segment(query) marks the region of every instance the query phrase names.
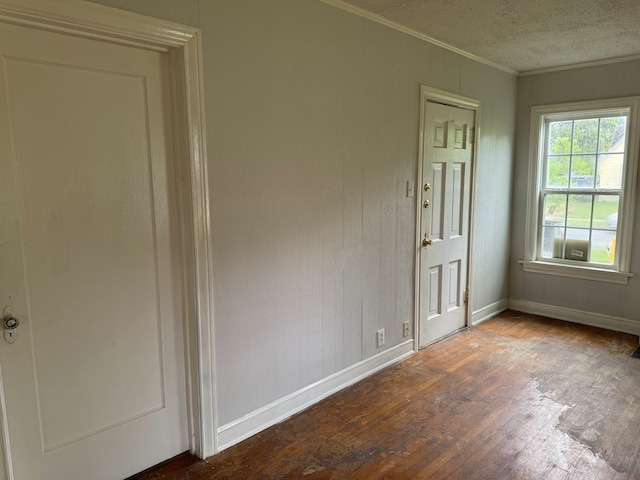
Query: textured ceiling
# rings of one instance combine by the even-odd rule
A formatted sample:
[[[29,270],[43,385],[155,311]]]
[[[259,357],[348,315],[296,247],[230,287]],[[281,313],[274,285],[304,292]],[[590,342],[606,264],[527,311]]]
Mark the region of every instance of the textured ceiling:
[[[393,22],[477,56],[521,72],[539,69],[640,54],[640,0],[344,0],[344,2],[383,17]]]

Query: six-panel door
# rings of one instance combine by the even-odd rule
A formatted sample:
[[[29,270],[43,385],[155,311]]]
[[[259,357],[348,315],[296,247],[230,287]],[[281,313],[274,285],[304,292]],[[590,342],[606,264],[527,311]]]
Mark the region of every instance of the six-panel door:
[[[420,347],[424,346],[464,327],[466,323],[465,290],[467,283],[470,191],[472,151],[471,135],[474,119],[473,111],[431,102],[426,104],[423,140],[421,200],[421,237],[423,242],[420,253]]]

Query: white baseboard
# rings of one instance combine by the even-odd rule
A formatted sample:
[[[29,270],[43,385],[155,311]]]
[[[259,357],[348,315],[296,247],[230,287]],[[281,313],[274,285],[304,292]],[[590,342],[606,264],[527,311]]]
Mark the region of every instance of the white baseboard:
[[[475,326],[493,317],[509,308],[509,299],[502,299],[478,310],[472,313],[472,325]]]
[[[271,403],[240,418],[218,428],[217,432],[218,438],[218,451],[221,451],[269,427],[282,421],[340,390],[378,371],[402,360],[414,353],[414,340],[409,340],[345,369]]]
[[[640,322],[624,318],[601,314],[584,311],[568,308],[515,299],[509,299],[509,308],[513,310],[540,315],[585,325],[597,327],[636,335],[640,335]]]

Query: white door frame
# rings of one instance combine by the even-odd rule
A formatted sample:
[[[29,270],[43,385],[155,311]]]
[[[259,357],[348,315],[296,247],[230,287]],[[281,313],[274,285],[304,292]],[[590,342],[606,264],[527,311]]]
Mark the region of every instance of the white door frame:
[[[174,156],[176,160],[178,200],[182,246],[185,344],[188,416],[191,452],[202,458],[212,455],[217,452],[215,394],[215,374],[213,348],[213,308],[209,202],[205,134],[201,45],[201,33],[198,29],[79,0],[0,0],[0,21],[45,30],[58,32],[168,53],[170,62],[172,99],[171,105],[174,128]],[[2,424],[2,437],[8,478],[12,478],[10,449],[1,373],[0,368],[0,408]]]
[[[421,287],[420,260],[422,247],[421,228],[421,218],[423,209],[421,202],[422,177],[423,173],[424,143],[425,116],[428,102],[431,101],[474,111],[474,122],[475,132],[474,136],[471,166],[471,184],[469,218],[469,237],[467,277],[465,283],[465,288],[468,293],[468,297],[465,306],[465,327],[471,326],[473,291],[471,287],[473,264],[473,247],[476,179],[476,168],[478,144],[478,138],[480,138],[480,101],[475,99],[442,90],[421,85],[420,94],[420,114],[418,168],[417,176],[418,190],[415,195],[416,201],[415,286],[414,303],[415,316],[414,323],[414,350],[418,351],[420,347],[420,303]]]

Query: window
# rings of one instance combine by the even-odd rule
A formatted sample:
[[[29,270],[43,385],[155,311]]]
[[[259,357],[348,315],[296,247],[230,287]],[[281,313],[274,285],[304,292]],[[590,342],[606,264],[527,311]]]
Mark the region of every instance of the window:
[[[620,99],[537,107],[532,108],[529,202],[527,211],[526,256],[522,263],[526,271],[576,277],[618,283],[628,283],[629,267],[637,156],[638,123],[636,119],[640,98]]]

